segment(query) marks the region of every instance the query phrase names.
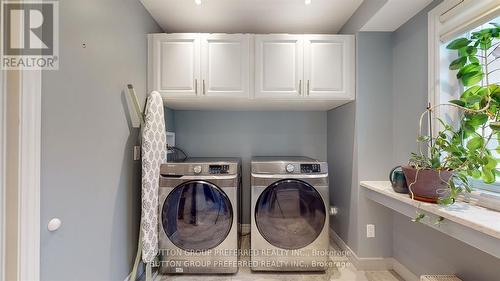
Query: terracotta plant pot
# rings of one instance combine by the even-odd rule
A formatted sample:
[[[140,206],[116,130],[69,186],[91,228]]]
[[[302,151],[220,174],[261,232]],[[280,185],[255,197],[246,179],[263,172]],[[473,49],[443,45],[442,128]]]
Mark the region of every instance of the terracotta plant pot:
[[[417,175],[417,171],[414,167],[408,166],[401,166],[410,190],[410,195],[411,197],[413,192],[413,198],[420,201],[433,203],[437,203],[439,198],[445,197],[449,188],[447,183],[452,175],[452,171],[442,171],[438,172],[437,170],[427,169],[419,170]],[[415,179],[416,175],[418,179]]]

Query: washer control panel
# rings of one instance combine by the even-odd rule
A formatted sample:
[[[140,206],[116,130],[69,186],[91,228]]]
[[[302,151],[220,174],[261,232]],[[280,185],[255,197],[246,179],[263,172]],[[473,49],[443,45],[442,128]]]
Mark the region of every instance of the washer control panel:
[[[320,164],[300,164],[300,167],[301,173],[319,173],[321,172],[321,168]]]
[[[228,174],[229,170],[229,165],[209,165],[209,174]]]

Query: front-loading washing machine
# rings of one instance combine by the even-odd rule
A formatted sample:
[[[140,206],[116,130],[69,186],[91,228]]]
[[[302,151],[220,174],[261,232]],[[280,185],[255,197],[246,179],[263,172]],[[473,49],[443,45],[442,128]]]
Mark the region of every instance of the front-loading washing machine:
[[[180,273],[200,274],[205,273],[236,273],[238,269],[238,246],[240,226],[241,169],[240,160],[236,158],[189,158],[181,162],[168,163],[161,165],[160,171],[159,204],[159,222],[160,274]]]
[[[327,216],[327,211],[329,200],[328,168],[327,163],[304,157],[257,157],[252,159],[251,168],[251,264],[252,270],[263,271],[324,271],[328,266],[329,232],[329,222]]]

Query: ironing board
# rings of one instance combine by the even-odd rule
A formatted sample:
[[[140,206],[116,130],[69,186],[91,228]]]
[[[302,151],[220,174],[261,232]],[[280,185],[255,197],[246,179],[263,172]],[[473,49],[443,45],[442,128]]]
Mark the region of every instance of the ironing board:
[[[144,125],[142,129],[142,193],[142,202],[141,219],[138,251],[131,276],[131,280],[135,280],[140,257],[142,254],[142,260],[146,265],[146,281],[151,280],[151,267],[158,253],[158,194],[160,170],[160,165],[166,162],[167,156],[165,125],[163,101],[159,93],[154,90],[148,97],[144,114]]]

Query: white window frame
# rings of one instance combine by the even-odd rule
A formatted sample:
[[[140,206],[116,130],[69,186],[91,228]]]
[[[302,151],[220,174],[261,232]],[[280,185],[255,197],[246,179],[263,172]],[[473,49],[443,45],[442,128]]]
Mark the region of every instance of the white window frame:
[[[428,100],[431,107],[439,104],[441,100],[440,86],[440,70],[442,62],[440,55],[440,48],[443,43],[479,25],[483,22],[494,18],[500,15],[500,4],[498,0],[445,0],[428,13]],[[500,210],[500,182],[489,186],[482,184],[478,181],[474,181],[473,184],[477,189],[466,200],[470,199],[479,205]],[[441,129],[438,124],[434,124],[431,134],[434,135]],[[439,107],[433,111],[433,117],[441,116]],[[496,190],[497,185],[499,190]]]

